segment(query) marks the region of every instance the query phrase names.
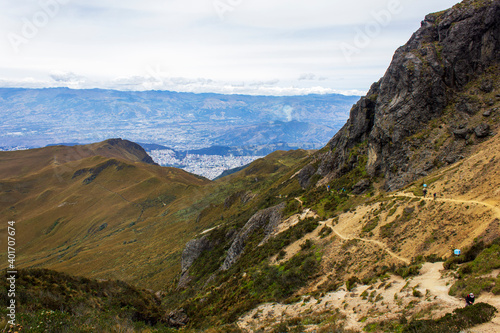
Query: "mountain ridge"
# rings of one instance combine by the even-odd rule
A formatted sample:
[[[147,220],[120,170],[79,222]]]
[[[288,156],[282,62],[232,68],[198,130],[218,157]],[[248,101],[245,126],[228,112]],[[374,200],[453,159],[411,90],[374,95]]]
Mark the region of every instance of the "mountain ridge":
[[[329,150],[320,157],[321,163],[313,172],[329,180],[350,171],[356,163],[349,160],[349,150],[358,145],[364,145],[362,153],[367,159],[366,170],[371,178],[382,175],[386,178],[385,189],[395,190],[425,174],[425,162],[437,164],[446,162],[448,155],[462,155],[464,147],[448,142],[431,156],[420,156],[423,163],[419,164],[409,162],[413,155],[411,142],[407,140],[424,126],[436,119],[444,117],[455,109],[458,111],[446,120],[448,133],[467,126],[470,120],[481,111],[488,111],[499,100],[497,80],[499,72],[500,42],[495,36],[500,35],[500,2],[488,0],[466,0],[446,11],[427,15],[420,28],[405,45],[397,50],[384,76],[372,85],[366,96],[361,98],[351,110],[349,119],[343,127],[328,143]],[[484,100],[474,98],[478,94],[485,94]],[[467,86],[475,82],[476,87]]]
[[[59,142],[95,142],[112,135],[136,141],[185,149],[195,149],[213,145],[240,146],[285,141],[296,145],[305,143],[323,146],[347,118],[347,111],[358,98],[354,96],[333,95],[279,96],[259,96],[180,93],[165,91],[152,91],[136,92],[105,90],[74,90],[67,88],[29,89],[0,88],[0,110],[6,119],[0,126],[0,146],[21,146],[38,147]],[[299,124],[301,128],[288,128],[279,123],[293,121]],[[245,138],[237,138],[234,131],[247,131]],[[302,135],[299,141],[297,134]]]

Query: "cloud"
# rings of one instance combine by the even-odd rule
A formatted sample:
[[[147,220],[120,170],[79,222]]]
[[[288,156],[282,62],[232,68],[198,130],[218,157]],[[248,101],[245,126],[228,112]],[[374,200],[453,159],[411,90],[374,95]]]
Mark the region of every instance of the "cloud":
[[[86,77],[70,72],[54,72],[48,75],[55,81],[61,83],[65,83],[74,84],[81,83],[86,81]]]
[[[221,20],[214,7],[212,0],[143,0],[71,0],[66,3],[35,36],[20,46],[20,55],[15,53],[7,38],[0,39],[0,54],[6,67],[0,67],[0,86],[40,87],[65,86],[73,88],[101,88],[131,90],[164,89],[178,91],[238,93],[261,94],[298,94],[342,92],[359,94],[383,75],[396,48],[405,43],[418,27],[425,14],[450,7],[459,0],[422,0],[418,2],[400,1],[403,8],[373,41],[348,63],[339,48],[342,43],[353,44],[357,30],[373,20],[373,12],[387,9],[388,0],[365,0],[344,3],[328,0],[318,0],[313,2],[280,0],[225,1],[233,7]],[[0,3],[0,35],[6,36],[11,32],[22,36],[23,24],[44,9],[38,1],[20,0]]]
[[[308,80],[316,80],[316,75],[311,73],[307,73],[305,74],[301,74],[299,78],[298,79],[299,81]]]
[[[0,87],[13,88],[30,88],[34,89],[43,88],[47,88],[68,87],[74,89],[94,89],[96,88],[129,91],[138,91],[161,90],[198,93],[240,94],[251,95],[268,95],[285,96],[319,94],[340,94],[354,96],[360,96],[366,94],[366,91],[354,90],[342,90],[327,88],[321,86],[305,87],[299,87],[291,85],[277,85],[278,80],[265,81],[261,82],[253,81],[244,82],[240,81],[236,82],[220,81],[204,78],[198,78],[194,79],[190,78],[177,77],[173,78],[165,77],[159,80],[150,76],[142,76],[120,77],[107,81],[74,80],[82,77],[73,73],[61,73],[52,78],[56,74],[51,74],[50,80],[38,80],[34,78],[28,78],[21,80],[12,80],[0,79]]]
[[[281,81],[277,79],[271,79],[273,80],[261,81],[253,82],[249,83],[249,86],[256,87],[261,87],[274,86],[276,85]]]

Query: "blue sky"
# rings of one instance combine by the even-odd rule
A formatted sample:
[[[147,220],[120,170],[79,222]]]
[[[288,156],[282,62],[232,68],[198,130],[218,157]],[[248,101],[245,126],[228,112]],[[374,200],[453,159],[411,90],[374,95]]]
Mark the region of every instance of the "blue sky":
[[[330,93],[361,94],[383,75],[397,47],[404,44],[417,29],[426,14],[449,8],[458,2],[445,0],[363,0],[357,1],[317,0],[121,0],[18,0],[0,2],[0,87],[46,87],[65,86],[73,88],[105,88],[125,90],[148,90],[152,89],[182,91],[279,95],[318,93]]]

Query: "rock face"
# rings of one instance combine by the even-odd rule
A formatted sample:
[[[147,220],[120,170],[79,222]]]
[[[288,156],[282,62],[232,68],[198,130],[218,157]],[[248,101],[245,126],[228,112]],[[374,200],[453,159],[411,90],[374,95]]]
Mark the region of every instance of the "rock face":
[[[315,167],[316,173],[329,178],[338,177],[352,169],[349,152],[353,147],[364,144],[364,152],[367,156],[366,170],[370,176],[385,175],[387,190],[396,190],[421,175],[421,167],[417,168],[413,166],[410,160],[412,153],[405,139],[415,134],[432,120],[442,116],[445,109],[467,84],[484,73],[488,68],[499,64],[500,60],[500,0],[467,0],[444,12],[427,15],[420,28],[405,45],[397,50],[385,75],[377,82],[372,85],[367,95],[359,100],[350,111],[350,118],[344,126],[329,142],[330,151],[323,154],[319,167]],[[463,119],[467,119],[479,111],[478,101],[464,96],[456,101],[455,110]],[[491,92],[498,85],[498,81],[484,80],[479,88],[483,91]],[[469,134],[468,130],[462,130],[454,134],[463,139]],[[311,177],[310,164],[302,175]],[[303,177],[301,184],[307,184],[307,177]]]
[[[281,213],[285,206],[285,203],[259,211],[251,217],[235,238],[227,252],[227,255],[221,267],[221,270],[227,270],[237,261],[243,252],[246,244],[246,241],[251,235],[253,233],[259,229],[264,229],[265,237],[264,242],[277,226],[279,224],[281,217]]]
[[[203,252],[212,248],[207,236],[203,236],[203,237],[189,241],[183,251],[181,258],[181,276],[178,284],[178,288],[181,289],[185,288],[191,280],[191,278],[189,275],[189,269],[194,262]]]
[[[188,270],[195,260],[200,256],[202,252],[211,248],[210,243],[207,237],[203,235],[203,237],[189,241],[186,245],[181,257],[181,269],[183,273]]]
[[[354,185],[352,191],[353,194],[361,194],[365,192],[370,186],[370,181],[367,179],[363,179]]]

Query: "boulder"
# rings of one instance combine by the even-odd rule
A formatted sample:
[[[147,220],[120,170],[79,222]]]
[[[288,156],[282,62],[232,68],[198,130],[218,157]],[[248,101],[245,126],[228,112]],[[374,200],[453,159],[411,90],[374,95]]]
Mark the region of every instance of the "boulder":
[[[490,80],[484,80],[481,82],[480,89],[481,91],[485,93],[489,93],[493,91],[493,82]]]
[[[482,138],[487,137],[490,133],[490,126],[487,124],[483,123],[479,125],[474,129],[474,132],[477,138]]]
[[[459,139],[468,139],[469,133],[469,129],[465,128],[461,129],[457,129],[453,131],[454,136]]]
[[[186,326],[189,321],[189,319],[184,309],[181,308],[170,312],[167,317],[166,321],[170,326],[179,328],[185,326]]]

